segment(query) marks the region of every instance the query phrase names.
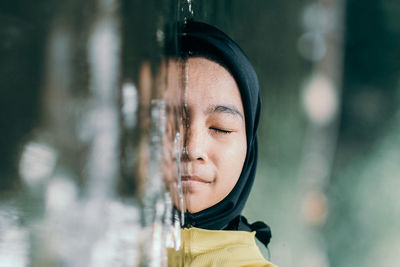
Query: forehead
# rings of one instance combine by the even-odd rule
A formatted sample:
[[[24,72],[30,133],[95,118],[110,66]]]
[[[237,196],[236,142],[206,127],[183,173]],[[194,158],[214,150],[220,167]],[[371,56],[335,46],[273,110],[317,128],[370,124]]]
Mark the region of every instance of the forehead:
[[[215,105],[221,104],[230,105],[235,105],[239,110],[243,112],[242,103],[239,90],[235,80],[229,72],[218,63],[202,57],[196,57],[194,58],[189,58],[186,63],[185,70],[185,74],[187,81],[186,93],[188,104],[195,104],[190,102],[192,101],[204,104]]]
[[[236,83],[234,79],[228,70],[220,64],[210,59],[203,57],[191,57],[186,60],[187,71],[192,77],[190,78],[201,78],[198,76],[202,76],[206,75],[209,79],[216,80],[217,78],[221,81],[232,83]]]

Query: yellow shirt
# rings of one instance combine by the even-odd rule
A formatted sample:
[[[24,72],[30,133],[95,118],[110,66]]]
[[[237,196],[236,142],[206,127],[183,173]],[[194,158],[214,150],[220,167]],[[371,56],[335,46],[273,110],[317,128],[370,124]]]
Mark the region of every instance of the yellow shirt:
[[[179,266],[202,267],[212,267],[210,266],[221,267],[256,266],[273,267],[277,267],[264,259],[258,247],[255,242],[255,232],[218,230],[206,230],[192,227],[188,229],[182,229],[181,234],[182,246],[180,250],[176,251],[172,249],[168,251],[169,265],[171,267]]]

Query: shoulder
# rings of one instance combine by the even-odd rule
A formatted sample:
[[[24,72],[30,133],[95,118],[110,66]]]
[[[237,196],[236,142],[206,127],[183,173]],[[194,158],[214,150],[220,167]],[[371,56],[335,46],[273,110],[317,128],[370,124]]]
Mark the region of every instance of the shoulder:
[[[255,241],[255,232],[236,231],[216,230],[206,230],[195,228],[191,228],[182,230],[182,247],[184,251],[185,259],[185,265],[187,262],[189,266],[222,266],[236,267],[243,266],[257,266],[274,267],[276,266],[264,259]]]

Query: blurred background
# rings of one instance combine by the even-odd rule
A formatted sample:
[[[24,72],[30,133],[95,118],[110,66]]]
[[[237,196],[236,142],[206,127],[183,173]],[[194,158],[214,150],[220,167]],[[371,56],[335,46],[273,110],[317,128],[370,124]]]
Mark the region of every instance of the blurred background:
[[[60,225],[68,233],[91,233],[85,243],[88,248],[94,241],[98,252],[110,251],[117,235],[118,247],[132,241],[123,237],[145,216],[136,209],[142,196],[153,196],[149,203],[157,203],[162,190],[148,193],[140,181],[148,175],[158,177],[158,135],[157,113],[160,95],[156,73],[163,56],[163,42],[166,32],[164,25],[188,17],[213,24],[227,33],[243,48],[258,73],[262,92],[263,110],[259,132],[260,154],[256,182],[244,212],[250,221],[263,220],[271,226],[273,236],[270,246],[271,261],[280,266],[341,267],[398,266],[400,259],[400,198],[397,192],[400,187],[400,45],[400,3],[394,0],[376,1],[327,0],[313,1],[241,1],[233,0],[142,1],[138,0],[102,1],[45,0],[34,1],[0,1],[0,266],[54,266],[58,266],[53,258],[35,259],[31,255],[46,255],[49,249],[56,240],[65,240],[67,235],[42,241],[45,225]],[[104,233],[105,229],[73,224],[75,214],[64,217],[66,211],[102,207],[111,200],[112,204],[105,212],[110,222],[107,229],[115,239],[94,240],[97,233]],[[124,252],[124,257],[134,255],[138,248],[132,247]],[[85,262],[72,262],[65,260],[71,266],[90,266]],[[92,222],[92,218],[102,218],[102,214],[91,214],[86,222]],[[150,173],[139,166],[153,166],[154,173]],[[68,250],[68,243],[55,252]],[[74,250],[58,257],[69,257]]]

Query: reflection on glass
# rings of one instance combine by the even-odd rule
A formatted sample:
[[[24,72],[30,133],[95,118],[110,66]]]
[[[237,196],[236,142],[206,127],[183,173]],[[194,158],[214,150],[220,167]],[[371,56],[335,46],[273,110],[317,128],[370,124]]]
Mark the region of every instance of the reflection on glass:
[[[21,186],[15,190],[0,196],[0,262],[9,266],[136,266],[140,264],[152,266],[167,266],[167,248],[179,249],[180,245],[180,217],[175,209],[168,188],[168,178],[163,173],[163,160],[172,159],[172,179],[176,184],[179,159],[175,155],[180,146],[177,109],[174,97],[164,98],[166,90],[166,78],[177,81],[179,73],[170,73],[162,62],[165,31],[164,25],[177,17],[177,3],[171,7],[169,1],[154,6],[151,13],[156,14],[156,19],[149,19],[148,24],[153,30],[131,28],[137,8],[126,1],[113,1],[95,0],[84,3],[71,0],[65,0],[51,10],[53,16],[48,21],[43,49],[43,77],[40,87],[40,117],[22,142],[18,160],[18,172],[21,178]],[[140,39],[149,37],[146,45],[134,47]],[[13,29],[9,24],[1,26],[0,33]],[[166,106],[173,106],[174,111],[167,118]],[[181,88],[177,85],[172,94],[177,94]],[[173,125],[170,132],[164,128],[168,125]],[[164,147],[169,147],[168,154],[164,154]]]

